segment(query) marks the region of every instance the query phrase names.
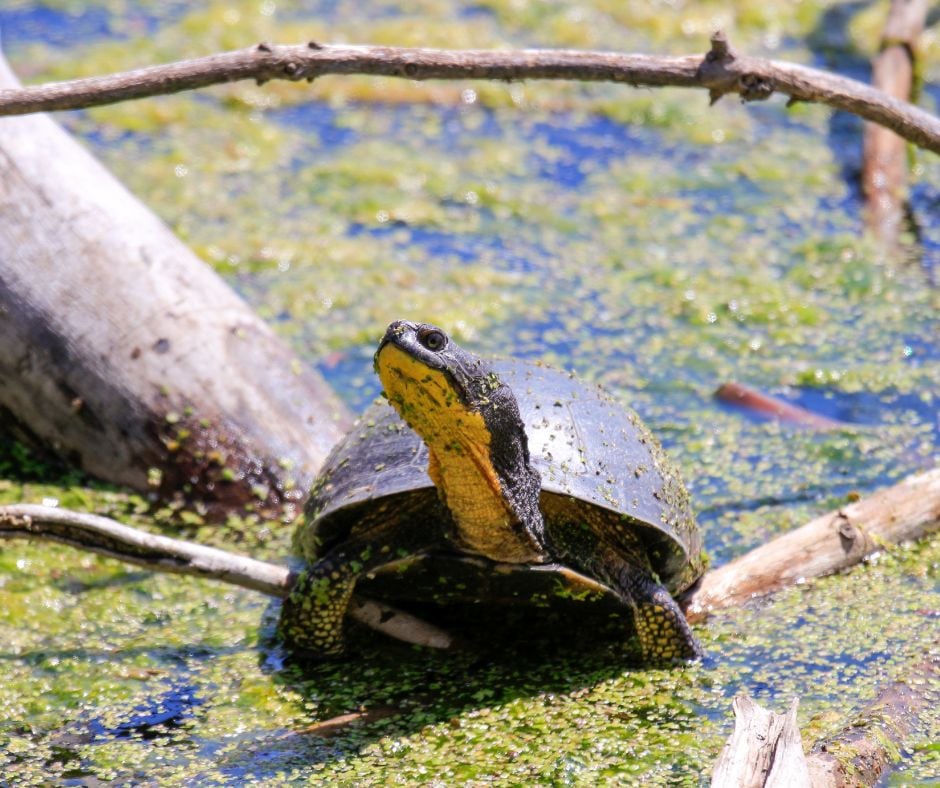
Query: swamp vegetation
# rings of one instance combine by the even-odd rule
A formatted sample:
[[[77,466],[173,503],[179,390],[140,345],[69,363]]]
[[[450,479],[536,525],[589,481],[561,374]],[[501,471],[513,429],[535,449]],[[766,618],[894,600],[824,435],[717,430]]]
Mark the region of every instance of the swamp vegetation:
[[[406,317],[436,322],[481,354],[540,358],[602,383],[640,412],[682,467],[716,565],[830,508],[940,462],[940,289],[940,158],[912,153],[910,254],[887,258],[863,235],[858,184],[860,122],[817,106],[721,102],[710,109],[703,93],[577,84],[417,83],[355,77],[325,77],[312,84],[237,85],[66,114],[59,119],[232,284],[357,411],[379,393],[370,365],[375,342],[390,319]],[[680,670],[637,670],[617,644],[585,642],[532,654],[520,643],[455,655],[427,653],[360,633],[349,661],[316,666],[292,664],[274,640],[275,605],[247,591],[143,572],[54,546],[13,544],[0,549],[0,775],[18,784],[148,781],[182,784],[399,781],[699,784],[731,728],[730,699],[742,691],[779,710],[796,694],[806,745],[837,726],[908,665],[939,645],[940,543],[937,539],[884,553],[848,573],[789,590],[758,606],[722,612],[695,629],[709,657]],[[257,43],[315,40],[457,47],[552,46],[679,53],[705,51],[708,33],[721,26],[743,51],[820,65],[864,79],[887,6],[853,2],[444,2],[183,2],[11,1],[0,12],[5,51],[25,83],[98,74]],[[278,561],[289,553],[292,525],[248,515],[210,526],[195,509],[153,508],[145,497],[100,485],[12,445],[0,446],[0,503],[54,501],[155,528]],[[714,399],[716,387],[734,379],[849,424],[843,430],[809,431],[751,417]],[[897,784],[928,782],[940,773],[940,710],[933,708],[891,780]],[[923,38],[924,105],[936,112],[940,101],[940,27],[933,17]]]

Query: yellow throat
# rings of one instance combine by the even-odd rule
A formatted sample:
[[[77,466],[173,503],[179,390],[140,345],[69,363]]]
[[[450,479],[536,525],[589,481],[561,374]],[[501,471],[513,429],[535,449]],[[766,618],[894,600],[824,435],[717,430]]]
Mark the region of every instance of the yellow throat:
[[[456,540],[461,548],[497,561],[518,563],[540,560],[532,544],[520,536],[512,526],[515,516],[504,497],[499,477],[493,466],[490,450],[491,434],[481,414],[472,410],[459,398],[446,374],[430,367],[393,345],[387,343],[378,353],[376,367],[386,395],[401,416],[423,439],[429,450],[429,474],[457,526]]]

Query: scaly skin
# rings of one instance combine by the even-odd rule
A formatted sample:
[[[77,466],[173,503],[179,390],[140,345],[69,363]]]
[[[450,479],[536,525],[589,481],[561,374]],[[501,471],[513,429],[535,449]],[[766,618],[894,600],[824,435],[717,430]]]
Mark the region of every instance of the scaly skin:
[[[621,550],[615,550],[600,544],[597,549],[589,553],[566,557],[571,564],[582,567],[586,573],[600,580],[616,591],[632,609],[635,627],[644,661],[650,663],[666,663],[701,658],[703,652],[678,605],[666,589],[655,578],[642,551],[638,549],[633,558],[626,558]]]
[[[684,660],[701,658],[704,654],[702,648],[695,638],[679,606],[664,587],[656,582],[650,575],[640,572],[632,575],[633,589],[633,604],[637,634],[645,662],[669,663]]]

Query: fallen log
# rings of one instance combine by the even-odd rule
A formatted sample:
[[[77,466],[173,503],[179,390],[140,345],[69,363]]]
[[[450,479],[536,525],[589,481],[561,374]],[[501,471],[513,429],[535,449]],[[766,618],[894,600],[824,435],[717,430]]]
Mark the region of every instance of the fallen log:
[[[712,104],[726,94],[739,95],[743,101],[765,100],[775,92],[787,95],[791,102],[818,102],[856,115],[889,128],[920,147],[940,154],[940,118],[858,81],[799,64],[740,55],[731,48],[723,32],[714,33],[707,55],[665,56],[570,50],[456,50],[335,44],[278,45],[262,43],[254,47],[110,75],[0,91],[0,115],[83,108],[248,79],[261,83],[276,79],[310,81],[325,74],[369,74],[417,80],[434,79],[496,79],[500,80],[551,79],[617,82],[646,87],[676,86],[708,89]]]
[[[863,135],[862,188],[865,199],[865,215],[866,225],[885,248],[893,249],[898,246],[904,218],[907,183],[907,153],[905,140],[885,127],[866,122]],[[872,63],[872,84],[881,91],[900,100],[910,101],[914,100],[916,70],[915,63],[919,38],[925,26],[929,4],[928,0],[892,0],[879,51]]]
[[[305,494],[323,458],[344,430],[350,415],[320,376],[300,363],[294,354],[208,266],[196,257],[158,218],[50,118],[38,115],[0,120],[0,429],[23,441],[50,449],[92,476],[166,498],[183,492],[187,498],[205,504],[210,514],[246,507],[290,517]],[[0,84],[15,90],[16,80],[0,56]]]
[[[713,609],[740,604],[760,593],[768,593],[803,580],[828,574],[863,560],[872,550],[926,535],[940,527],[940,468],[914,477],[814,521],[763,546],[722,567],[708,572],[684,602],[689,621],[701,620]],[[282,598],[287,595],[294,579],[287,568],[177,539],[150,534],[96,515],[31,504],[0,505],[0,540],[18,538],[51,540],[152,569],[211,578]],[[453,638],[428,624],[426,630],[415,618],[401,632],[391,632],[380,626],[382,617],[372,603],[360,599],[358,620],[395,637],[440,648],[450,647]],[[826,550],[835,530],[835,540],[848,539],[847,549]],[[776,568],[755,578],[755,568],[766,564]],[[792,550],[787,540],[793,536],[800,549]],[[419,635],[409,634],[409,626]]]
[[[838,732],[817,742],[806,760],[813,788],[846,788],[859,785],[875,785],[900,757],[903,741],[923,724],[919,715],[940,702],[940,650],[936,650],[879,693],[878,697],[859,712]]]

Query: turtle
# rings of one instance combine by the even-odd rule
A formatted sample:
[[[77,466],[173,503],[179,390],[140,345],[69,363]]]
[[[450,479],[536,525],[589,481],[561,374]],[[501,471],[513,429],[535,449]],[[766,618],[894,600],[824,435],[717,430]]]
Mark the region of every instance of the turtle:
[[[473,586],[460,592],[471,596],[495,593],[490,578],[529,594],[533,584],[513,581],[537,576],[552,579],[556,588],[613,593],[633,625],[644,661],[656,664],[700,658],[703,652],[673,596],[688,588],[704,571],[705,557],[689,494],[677,470],[637,414],[597,386],[550,367],[514,359],[490,362],[462,348],[436,325],[400,320],[390,323],[375,353],[374,365],[384,392],[332,451],[315,482],[293,544],[305,563],[282,607],[278,630],[290,647],[323,659],[344,653],[343,623],[356,583],[384,572],[409,580],[408,566],[434,560],[436,567],[469,563],[478,569]]]

